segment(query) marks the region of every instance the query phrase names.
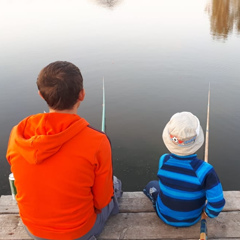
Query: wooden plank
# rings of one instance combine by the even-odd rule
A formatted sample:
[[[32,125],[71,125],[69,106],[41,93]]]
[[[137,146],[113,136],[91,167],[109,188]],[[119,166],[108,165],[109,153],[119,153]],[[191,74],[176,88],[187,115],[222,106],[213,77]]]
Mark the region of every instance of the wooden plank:
[[[7,195],[5,196],[1,196],[0,199],[0,214],[4,214],[19,213],[19,208],[18,210],[17,202],[14,200],[13,199],[11,195]]]
[[[188,228],[178,228],[169,226],[165,224],[157,217],[155,213],[152,212],[148,213],[121,213],[115,216],[112,216],[108,221],[102,233],[98,239],[106,240],[107,239],[131,239],[129,240],[138,239],[147,239],[151,240],[158,239],[198,239],[199,235],[200,223]],[[208,219],[208,235],[209,239],[240,239],[240,216],[239,212],[224,212],[214,219]],[[31,239],[24,230],[23,225],[18,214],[2,214],[0,217],[0,239]]]
[[[151,202],[142,192],[124,192],[122,197],[119,201],[120,207],[120,212],[124,213],[125,212],[154,212]],[[223,211],[240,211],[240,191],[224,191],[224,196],[226,200],[226,204]],[[18,213],[18,208],[15,200],[13,200],[11,195],[6,195],[8,196],[1,196],[0,201],[0,214],[14,213]]]
[[[154,210],[151,201],[141,192],[124,192],[122,198],[119,199],[119,206],[120,212],[124,213],[133,212],[154,212]]]
[[[122,197],[119,201],[120,208],[120,212],[148,212],[154,212],[151,202],[142,192],[124,192]],[[224,196],[226,200],[226,203],[223,212],[226,211],[240,211],[240,191],[224,191]]]
[[[16,205],[16,199],[15,201],[12,197],[12,195],[4,195],[0,196],[0,205]]]
[[[225,207],[224,207],[223,211],[232,211],[237,210],[235,211],[240,211],[240,191],[224,191],[224,197],[226,201]]]
[[[120,199],[120,214],[117,215],[110,218],[105,227],[103,232],[98,239],[106,240],[109,239],[115,240],[116,239],[147,239],[151,240],[158,239],[166,240],[175,239],[186,239],[191,240],[199,238],[199,231],[200,227],[199,223],[194,226],[187,228],[174,228],[163,223],[156,215],[149,199],[141,192],[124,192],[122,199]],[[225,191],[224,194],[226,200],[226,204],[223,212],[216,219],[208,219],[208,235],[209,239],[215,239],[222,240],[233,239],[240,240],[240,191]],[[26,240],[31,239],[25,231],[18,213],[18,209],[16,201],[12,199],[12,196],[0,196],[0,239],[11,240]]]
[[[16,205],[14,206],[0,206],[0,214],[18,214],[19,212],[18,206]]]
[[[29,237],[25,230],[22,222],[18,214],[2,214],[4,215],[0,215],[0,239],[8,240],[13,239],[19,239],[23,240],[27,239],[31,239],[30,235]]]
[[[103,232],[98,239],[132,239],[130,240],[137,239],[147,239],[151,240],[158,239],[199,239],[199,235],[200,223],[188,228],[177,228],[169,226],[165,224],[157,217],[155,213],[121,213],[117,215],[110,218],[105,227]],[[240,238],[240,214],[237,212],[226,212],[220,214],[218,218],[212,219],[208,219],[208,239],[214,239],[229,238],[236,239]]]

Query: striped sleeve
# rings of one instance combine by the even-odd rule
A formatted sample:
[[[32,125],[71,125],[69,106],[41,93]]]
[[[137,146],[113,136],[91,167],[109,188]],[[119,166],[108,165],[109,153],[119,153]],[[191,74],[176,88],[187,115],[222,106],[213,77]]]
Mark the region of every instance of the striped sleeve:
[[[214,169],[212,168],[206,175],[204,183],[205,190],[206,192],[207,204],[205,210],[205,211],[210,218],[213,218],[219,215],[219,214],[222,210],[225,204],[225,199],[224,199],[222,186],[216,173]]]

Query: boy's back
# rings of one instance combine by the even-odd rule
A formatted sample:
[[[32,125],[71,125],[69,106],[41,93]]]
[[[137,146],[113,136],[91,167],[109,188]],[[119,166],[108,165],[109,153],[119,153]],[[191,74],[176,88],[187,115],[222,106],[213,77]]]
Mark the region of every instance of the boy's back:
[[[220,213],[223,208],[225,203],[222,187],[218,177],[214,169],[210,164],[198,159],[195,153],[203,144],[204,138],[203,132],[198,118],[189,112],[182,112],[174,114],[163,130],[163,140],[166,146],[171,153],[163,155],[159,161],[158,177],[160,181],[153,181],[149,182],[143,191],[151,200],[158,216],[167,224],[179,227],[190,226],[196,223],[200,220],[202,211],[205,211],[209,217],[215,217]]]
[[[164,154],[159,161],[159,168],[158,172],[160,192],[157,201],[156,207],[158,215],[167,223],[174,226],[189,226],[194,224],[199,221],[202,210],[205,205],[206,195],[208,196],[208,202],[205,210],[209,216],[216,217],[219,213],[218,205],[219,207],[224,203],[221,184],[212,166],[204,161],[198,159],[196,154],[185,156],[179,156],[172,154]],[[184,219],[189,219],[186,221],[182,220]],[[220,199],[217,202],[216,199]]]

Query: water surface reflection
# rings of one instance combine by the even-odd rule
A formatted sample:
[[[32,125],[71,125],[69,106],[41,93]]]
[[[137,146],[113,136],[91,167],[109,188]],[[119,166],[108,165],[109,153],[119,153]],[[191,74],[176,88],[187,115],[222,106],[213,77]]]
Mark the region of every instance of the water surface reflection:
[[[35,82],[40,69],[48,63],[57,60],[67,60],[79,66],[83,74],[86,97],[79,111],[79,115],[85,118],[93,127],[100,128],[101,124],[102,90],[102,76],[105,80],[107,131],[112,143],[114,172],[123,182],[124,190],[129,191],[141,190],[147,182],[156,177],[159,156],[167,151],[161,138],[162,130],[170,117],[178,111],[192,111],[205,127],[208,85],[211,81],[210,135],[209,150],[209,161],[215,168],[223,184],[224,190],[240,190],[240,162],[238,158],[240,129],[239,124],[240,114],[239,107],[240,71],[239,64],[240,60],[239,27],[239,0],[196,1],[187,0],[72,0],[48,1],[47,8],[42,0],[12,0],[10,1],[0,1],[0,28],[1,32],[0,57],[0,125],[1,129],[0,140],[0,194],[10,194],[8,175],[10,171],[5,156],[10,129],[26,116],[47,110],[46,106],[38,96]],[[203,151],[199,151],[199,157],[203,157]]]
[[[213,0],[207,4],[206,9],[210,17],[210,21],[211,31],[212,34],[214,39],[222,39],[226,40],[227,39],[229,34],[233,33],[234,31],[238,34],[240,34],[240,1],[238,0]]]
[[[92,0],[90,1],[94,2],[99,5],[107,8],[112,9],[121,3],[123,0]]]

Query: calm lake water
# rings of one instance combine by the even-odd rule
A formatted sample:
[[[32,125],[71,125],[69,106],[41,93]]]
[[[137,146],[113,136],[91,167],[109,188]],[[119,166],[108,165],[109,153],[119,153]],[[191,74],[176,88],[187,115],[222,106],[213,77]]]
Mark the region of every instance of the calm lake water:
[[[240,190],[240,161],[238,155],[240,140],[240,0],[208,0],[204,1],[182,0],[63,0],[57,1],[23,0],[0,1],[0,127],[0,194],[10,194],[8,179],[10,169],[5,156],[10,129],[23,118],[29,115],[47,111],[47,106],[37,94],[36,79],[40,70],[49,63],[58,60],[71,61],[79,67],[83,75],[86,98],[79,110],[79,115],[87,119],[92,126],[101,129],[102,91],[102,78],[105,77],[107,133],[112,143],[114,174],[122,179],[124,191],[141,190],[149,180],[156,179],[159,156],[167,152],[161,137],[163,128],[173,114],[182,111],[190,111],[199,117],[202,126],[205,132],[207,105],[207,97],[209,81],[211,85],[209,161],[215,168],[222,182],[224,190]],[[204,148],[198,151],[199,158],[203,157]]]

